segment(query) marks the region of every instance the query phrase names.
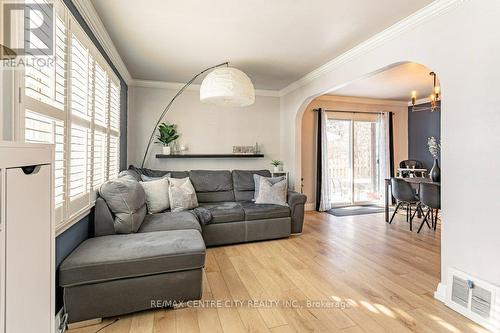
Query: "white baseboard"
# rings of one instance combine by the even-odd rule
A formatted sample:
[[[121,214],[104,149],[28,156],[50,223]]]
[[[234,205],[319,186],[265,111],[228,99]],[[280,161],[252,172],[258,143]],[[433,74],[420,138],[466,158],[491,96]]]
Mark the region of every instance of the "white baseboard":
[[[314,211],[315,209],[315,203],[306,203],[304,208],[306,212],[307,211]]]
[[[437,287],[436,291],[434,293],[434,298],[446,304],[446,285],[441,282],[440,282]]]

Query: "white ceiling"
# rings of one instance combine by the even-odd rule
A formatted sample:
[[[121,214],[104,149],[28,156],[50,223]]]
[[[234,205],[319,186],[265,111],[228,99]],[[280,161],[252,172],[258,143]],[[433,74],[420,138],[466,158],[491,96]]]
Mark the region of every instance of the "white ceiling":
[[[328,93],[328,95],[359,97],[405,101],[411,101],[411,93],[414,89],[417,93],[417,99],[422,99],[426,98],[432,93],[433,87],[433,77],[428,74],[432,71],[425,66],[414,63],[407,63],[391,68],[367,78],[360,79],[349,84],[341,88]]]
[[[185,0],[181,1],[165,0],[91,0],[118,51],[134,79],[179,82],[185,82],[202,69],[229,60],[231,65],[245,71],[252,79],[256,88],[277,90],[283,88],[309,72],[430,3],[432,0],[228,0]]]

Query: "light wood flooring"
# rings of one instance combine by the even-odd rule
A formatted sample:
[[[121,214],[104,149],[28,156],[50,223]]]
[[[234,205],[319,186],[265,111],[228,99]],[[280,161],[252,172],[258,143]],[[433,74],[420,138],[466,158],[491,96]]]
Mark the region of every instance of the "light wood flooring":
[[[425,226],[420,234],[410,232],[403,216],[397,216],[392,226],[385,223],[383,214],[362,215],[349,217],[336,217],[322,213],[308,212],[306,216],[303,233],[286,239],[211,248],[207,250],[203,297],[206,300],[295,300],[305,304],[306,300],[343,301],[350,306],[343,309],[335,308],[277,307],[186,308],[171,310],[153,310],[120,317],[118,321],[100,331],[104,333],[119,332],[131,333],[190,332],[274,332],[341,332],[346,333],[371,332],[488,332],[482,328],[446,307],[432,297],[440,277],[440,230],[432,231]],[[112,321],[107,319],[100,324],[70,331],[74,333],[93,333]]]

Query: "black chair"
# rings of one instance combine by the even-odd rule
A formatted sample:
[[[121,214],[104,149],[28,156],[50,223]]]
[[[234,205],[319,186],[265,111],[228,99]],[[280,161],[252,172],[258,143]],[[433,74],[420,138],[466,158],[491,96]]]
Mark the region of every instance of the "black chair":
[[[389,222],[391,224],[395,216],[398,211],[402,206],[406,206],[406,219],[410,224],[410,231],[412,231],[412,220],[419,209],[423,216],[422,208],[418,205],[419,201],[419,197],[414,191],[412,187],[409,183],[402,179],[398,178],[391,178],[391,184],[392,194],[397,201],[397,204],[393,214]],[[415,211],[412,216],[412,205],[416,206]]]
[[[421,161],[415,160],[404,160],[399,163],[399,167],[401,168],[412,169],[423,169],[424,167],[423,163]],[[405,177],[409,177],[409,174],[405,172],[402,172],[401,176],[407,178]],[[422,176],[421,172],[420,175],[421,176]]]
[[[431,227],[428,222],[429,216],[431,219],[432,228],[436,231],[437,220],[438,216],[438,212],[441,207],[440,196],[440,185],[427,183],[420,183],[419,193],[420,203],[419,202],[420,209],[424,205],[428,209],[420,226],[417,232],[418,233],[420,232],[425,222],[430,229]]]

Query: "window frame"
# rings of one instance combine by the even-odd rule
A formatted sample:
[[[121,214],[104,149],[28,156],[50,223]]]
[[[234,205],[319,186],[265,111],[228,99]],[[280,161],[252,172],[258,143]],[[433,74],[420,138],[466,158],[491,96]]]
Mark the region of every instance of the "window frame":
[[[109,179],[110,167],[110,147],[111,137],[116,137],[117,141],[116,154],[116,176],[119,171],[120,135],[121,101],[121,83],[118,77],[99,50],[69,10],[61,0],[53,1],[55,17],[59,16],[66,28],[65,81],[65,93],[63,109],[58,108],[52,104],[40,101],[26,94],[25,75],[25,68],[20,68],[16,73],[15,84],[17,88],[18,102],[15,108],[16,117],[15,132],[16,140],[25,141],[25,128],[26,110],[64,122],[64,189],[62,206],[56,209],[56,236],[60,234],[89,214],[95,203],[99,186]],[[72,83],[72,61],[71,57],[72,49],[72,40],[73,34],[88,50],[94,62],[90,66],[94,82],[95,74],[94,61],[106,73],[107,82],[105,95],[106,111],[106,126],[95,122],[95,87],[91,87],[91,118],[86,120],[72,114],[72,93],[71,89]],[[82,126],[89,129],[87,149],[91,151],[87,158],[87,183],[85,192],[71,199],[70,195],[71,153],[71,131],[72,125]],[[94,182],[94,143],[96,131],[105,135],[106,140],[105,163],[103,169],[102,182],[98,184]],[[118,129],[112,128],[111,121],[111,111],[112,87],[113,83],[118,89],[117,93],[118,103]],[[58,31],[55,26],[54,34]]]

